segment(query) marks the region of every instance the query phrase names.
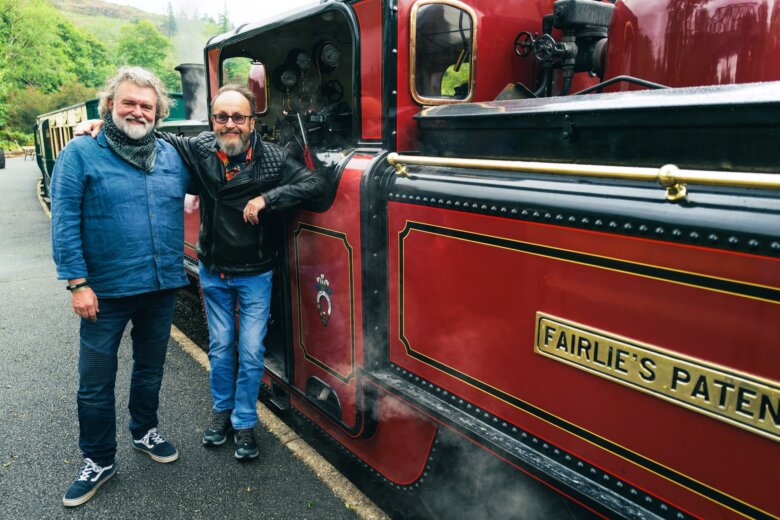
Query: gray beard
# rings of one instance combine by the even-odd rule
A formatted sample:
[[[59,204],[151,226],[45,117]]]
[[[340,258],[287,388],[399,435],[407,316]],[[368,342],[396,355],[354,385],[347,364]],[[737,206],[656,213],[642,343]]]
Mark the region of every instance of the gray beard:
[[[130,139],[137,140],[146,137],[153,129],[153,125],[143,120],[136,119],[132,116],[127,116],[123,118],[118,117],[115,112],[112,111],[112,120],[119,130],[126,134]],[[129,120],[134,120],[142,122],[143,126],[132,125],[127,122]]]
[[[215,134],[216,139],[219,146],[228,156],[235,156],[240,154],[246,150],[250,139],[251,135],[248,133],[238,136],[241,138],[237,141],[233,140],[229,142],[225,140],[221,134]]]

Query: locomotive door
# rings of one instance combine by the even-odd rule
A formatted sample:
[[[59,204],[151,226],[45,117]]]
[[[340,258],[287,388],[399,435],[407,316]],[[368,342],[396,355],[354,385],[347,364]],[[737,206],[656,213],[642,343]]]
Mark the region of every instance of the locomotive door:
[[[287,264],[290,275],[289,284],[290,290],[292,345],[292,374],[293,398],[326,414],[343,430],[356,435],[362,426],[362,415],[359,409],[359,370],[363,363],[362,254],[360,215],[360,187],[362,175],[373,157],[367,156],[352,156],[341,174],[333,202],[326,212],[299,211],[289,223],[287,235]]]

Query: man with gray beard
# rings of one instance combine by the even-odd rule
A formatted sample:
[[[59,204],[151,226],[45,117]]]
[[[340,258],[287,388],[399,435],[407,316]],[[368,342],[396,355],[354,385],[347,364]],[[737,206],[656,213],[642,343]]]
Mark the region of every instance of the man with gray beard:
[[[100,112],[104,117],[103,131],[95,138],[74,138],[59,155],[52,176],[52,249],[59,279],[67,280],[74,311],[80,318],[79,385],[77,398],[81,449],[86,463],[62,499],[65,506],[85,504],[116,471],[115,385],[118,347],[127,323],[132,321],[133,364],[129,399],[131,446],[158,462],[169,463],[179,458],[175,447],[159,435],[157,412],[166,351],[169,339],[176,290],[188,283],[183,267],[183,204],[191,176],[173,146],[156,138],[152,130],[167,115],[171,103],[159,78],[141,67],[124,67],[109,81],[100,96]]]

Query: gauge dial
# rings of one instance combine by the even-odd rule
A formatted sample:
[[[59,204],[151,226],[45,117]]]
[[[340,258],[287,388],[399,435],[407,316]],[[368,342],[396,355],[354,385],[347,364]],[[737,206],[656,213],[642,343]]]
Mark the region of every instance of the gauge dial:
[[[327,68],[334,69],[338,67],[341,57],[341,52],[335,44],[331,42],[325,42],[320,48],[318,59],[323,66]]]
[[[280,78],[282,83],[286,88],[291,89],[296,85],[298,79],[298,75],[293,71],[289,69],[283,71]]]
[[[306,53],[302,52],[297,55],[296,59],[296,63],[299,68],[304,71],[309,69],[312,63],[311,59]]]

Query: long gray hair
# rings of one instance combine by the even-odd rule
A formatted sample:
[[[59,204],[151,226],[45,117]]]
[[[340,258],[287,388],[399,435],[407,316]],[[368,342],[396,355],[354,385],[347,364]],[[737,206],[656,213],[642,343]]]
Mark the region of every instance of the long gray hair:
[[[155,128],[169,114],[169,110],[172,102],[162,81],[153,73],[145,68],[134,66],[123,66],[118,71],[116,75],[108,80],[105,85],[103,90],[99,94],[99,114],[102,119],[108,111],[108,101],[114,99],[119,86],[123,82],[127,81],[139,87],[146,88],[152,88],[156,91],[157,99],[155,121]]]

